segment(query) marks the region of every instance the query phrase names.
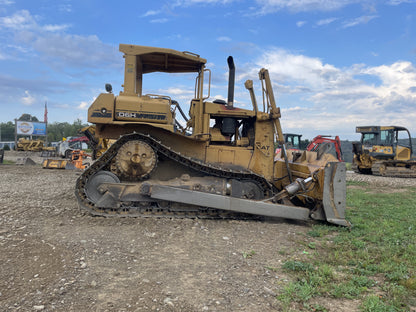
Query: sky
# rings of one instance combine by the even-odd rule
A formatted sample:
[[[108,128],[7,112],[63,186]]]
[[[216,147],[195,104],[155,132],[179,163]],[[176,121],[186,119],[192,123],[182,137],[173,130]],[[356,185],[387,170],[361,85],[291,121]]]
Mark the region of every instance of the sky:
[[[235,106],[251,109],[250,96],[243,83],[248,79],[253,79],[257,101],[261,103],[261,88],[258,78],[260,68],[268,68],[273,85],[275,97],[282,113],[281,122],[283,132],[302,134],[306,140],[318,135],[339,135],[341,139],[358,140],[360,135],[355,132],[355,126],[378,125],[405,125],[416,138],[416,29],[416,0],[171,0],[167,1],[37,0],[0,0],[0,122],[12,121],[27,112],[43,121],[45,102],[48,108],[48,122],[73,122],[78,119],[87,122],[87,109],[98,95],[105,92],[104,85],[111,82],[115,95],[122,91],[124,68],[123,54],[118,50],[120,43],[167,48],[195,53],[206,59],[212,74],[210,100],[227,98],[228,56],[233,56],[236,68]],[[177,100],[187,112],[193,94],[195,74],[175,75],[157,74],[144,77],[143,88],[145,93],[168,95]]]

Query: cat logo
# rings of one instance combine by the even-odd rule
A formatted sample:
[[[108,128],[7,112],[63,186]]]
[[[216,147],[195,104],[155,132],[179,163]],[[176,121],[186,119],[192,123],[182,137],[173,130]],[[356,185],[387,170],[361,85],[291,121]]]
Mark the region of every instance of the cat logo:
[[[269,156],[271,155],[270,150],[271,150],[269,145],[262,145],[260,142],[256,142],[255,144],[258,150],[259,149],[264,155]]]

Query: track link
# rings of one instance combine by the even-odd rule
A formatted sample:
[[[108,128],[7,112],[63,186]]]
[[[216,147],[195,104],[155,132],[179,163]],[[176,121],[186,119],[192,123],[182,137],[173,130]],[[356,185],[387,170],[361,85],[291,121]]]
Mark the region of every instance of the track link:
[[[159,217],[182,218],[207,218],[216,219],[220,218],[245,219],[253,219],[253,215],[247,215],[221,210],[189,205],[185,205],[172,202],[165,203],[162,205],[158,202],[122,202],[114,208],[105,208],[97,207],[88,197],[85,190],[88,180],[97,172],[103,170],[111,171],[111,163],[120,148],[126,143],[132,140],[141,140],[147,143],[154,149],[156,153],[176,162],[191,169],[213,176],[230,179],[237,179],[241,181],[248,181],[253,182],[260,186],[264,193],[265,198],[271,197],[276,191],[273,185],[268,182],[265,178],[250,171],[246,170],[236,170],[228,168],[224,168],[182,155],[174,151],[169,147],[164,145],[150,136],[138,133],[134,133],[122,136],[97,160],[77,179],[75,193],[80,208],[88,212],[93,215],[111,217]]]

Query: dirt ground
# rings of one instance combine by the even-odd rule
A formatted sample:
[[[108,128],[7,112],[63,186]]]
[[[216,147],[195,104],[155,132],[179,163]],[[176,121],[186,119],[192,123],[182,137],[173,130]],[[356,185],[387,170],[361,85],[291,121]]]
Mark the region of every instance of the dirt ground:
[[[39,166],[0,165],[0,311],[281,311],[281,306],[276,296],[289,280],[281,268],[283,261],[304,258],[304,245],[308,243],[306,234],[311,228],[312,223],[277,220],[265,222],[256,221],[132,218],[127,219],[94,217],[79,211],[74,194],[75,181],[81,172],[72,170],[53,170],[43,169]],[[357,311],[356,301],[350,301],[342,303],[329,301],[323,304],[329,311]],[[6,151],[5,160],[13,160],[22,155]],[[41,158],[32,154],[31,159],[40,164]]]

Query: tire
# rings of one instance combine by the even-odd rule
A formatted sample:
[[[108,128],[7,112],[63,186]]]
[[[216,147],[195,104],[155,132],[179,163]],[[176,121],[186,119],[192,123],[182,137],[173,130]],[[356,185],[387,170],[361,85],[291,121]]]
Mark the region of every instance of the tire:
[[[72,150],[66,150],[65,153],[64,158],[70,159],[71,158]]]

